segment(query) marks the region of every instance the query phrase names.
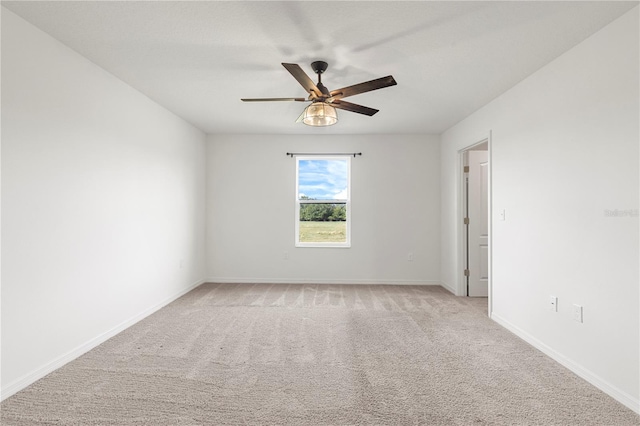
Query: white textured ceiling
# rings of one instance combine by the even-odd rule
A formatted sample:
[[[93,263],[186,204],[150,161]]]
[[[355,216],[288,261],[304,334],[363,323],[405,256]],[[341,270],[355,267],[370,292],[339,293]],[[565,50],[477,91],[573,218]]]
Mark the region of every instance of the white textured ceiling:
[[[278,133],[287,134],[366,133],[441,133],[638,4],[638,2],[420,2],[314,2],[124,1],[2,1],[3,5],[207,133]],[[306,97],[305,91],[279,63],[297,63],[316,81],[309,64],[316,59],[330,63],[322,82],[331,90],[392,74],[399,85],[347,98],[351,102],[381,110],[373,117],[338,110],[340,122],[329,128],[310,128],[295,121],[306,103],[242,103],[240,97]]]

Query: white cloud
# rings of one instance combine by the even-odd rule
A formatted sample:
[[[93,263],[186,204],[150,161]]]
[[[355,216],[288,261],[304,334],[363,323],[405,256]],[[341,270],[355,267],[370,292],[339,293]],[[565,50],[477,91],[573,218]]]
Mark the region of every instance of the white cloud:
[[[342,200],[346,200],[347,198],[347,188],[344,189],[334,194],[334,199]]]

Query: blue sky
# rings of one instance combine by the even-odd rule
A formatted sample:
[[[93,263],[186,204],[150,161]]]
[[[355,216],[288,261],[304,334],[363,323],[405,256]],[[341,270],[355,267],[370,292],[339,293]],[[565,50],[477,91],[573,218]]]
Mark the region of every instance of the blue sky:
[[[341,199],[346,200],[347,195],[348,177],[348,160],[299,160],[298,165],[299,186],[298,187],[299,196],[305,196],[316,199]]]

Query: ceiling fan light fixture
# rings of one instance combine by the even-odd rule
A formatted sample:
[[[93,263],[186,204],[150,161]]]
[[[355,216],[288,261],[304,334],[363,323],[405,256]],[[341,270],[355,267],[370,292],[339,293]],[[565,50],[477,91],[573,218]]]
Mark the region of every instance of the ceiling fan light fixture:
[[[304,124],[315,127],[330,126],[336,124],[338,120],[336,108],[324,102],[314,102],[305,108],[302,120]]]

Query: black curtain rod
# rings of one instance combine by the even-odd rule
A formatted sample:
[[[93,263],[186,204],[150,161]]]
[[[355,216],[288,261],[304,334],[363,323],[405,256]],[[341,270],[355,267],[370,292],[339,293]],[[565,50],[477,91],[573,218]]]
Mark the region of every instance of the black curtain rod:
[[[355,158],[356,156],[360,156],[362,155],[361,151],[360,153],[291,153],[287,152],[286,155],[291,157],[298,156],[325,156],[346,155],[351,155]]]

